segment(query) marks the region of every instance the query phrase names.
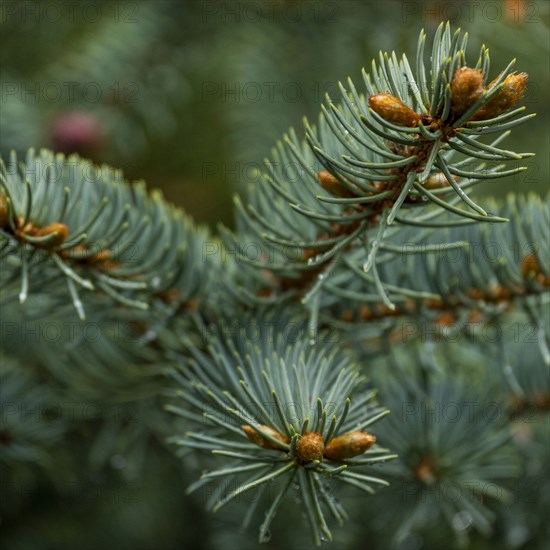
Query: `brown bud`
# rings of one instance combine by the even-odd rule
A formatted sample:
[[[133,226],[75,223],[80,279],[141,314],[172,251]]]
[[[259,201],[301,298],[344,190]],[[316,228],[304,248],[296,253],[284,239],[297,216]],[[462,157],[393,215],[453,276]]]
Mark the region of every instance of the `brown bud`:
[[[55,248],[61,245],[66,239],[68,235],[68,229],[67,225],[60,223],[52,223],[47,226],[40,228],[33,232],[33,237],[44,237],[56,233],[56,237],[48,242],[37,246],[45,248]]]
[[[479,309],[472,309],[468,314],[468,322],[471,323],[479,323],[484,319],[484,315],[482,311]]]
[[[270,288],[262,288],[264,289],[260,289],[257,293],[257,296],[265,298],[267,298],[271,297],[274,293],[275,292],[274,289]]]
[[[537,258],[534,254],[528,254],[522,261],[520,268],[521,273],[524,279],[532,279],[536,280],[540,284],[546,286],[550,286],[550,277],[546,276],[542,271],[541,267]]]
[[[323,456],[323,452],[325,448],[323,438],[320,434],[313,432],[305,432],[296,443],[296,454],[299,460],[304,463],[310,462],[314,460],[321,460]]]
[[[437,189],[443,187],[449,186],[450,185],[447,179],[443,173],[439,172],[440,173],[433,174],[428,177],[423,186],[428,189]],[[459,176],[452,176],[455,181],[459,180]]]
[[[36,229],[29,220],[26,224],[23,216],[18,216],[16,220],[16,233],[19,235],[26,235],[24,234],[34,235],[36,230]]]
[[[368,450],[376,441],[376,437],[366,432],[354,431],[356,432],[349,432],[331,440],[325,451],[324,456],[331,460],[341,460],[354,457],[362,454]]]
[[[484,78],[482,71],[466,67],[460,67],[454,74],[451,84],[451,108],[453,113],[458,117],[461,115],[479,99],[484,90],[483,82]]]
[[[174,288],[170,288],[165,290],[164,290],[157,293],[156,296],[164,302],[167,303],[180,301],[183,297],[182,292]]]
[[[183,309],[187,311],[193,311],[197,310],[200,304],[200,299],[196,298],[192,298],[194,299],[190,299],[183,303]]]
[[[471,120],[485,120],[494,118],[511,108],[523,97],[526,88],[528,77],[527,73],[512,73],[506,77],[500,90],[480,109],[474,114]],[[496,79],[487,87],[489,88],[495,83]]]
[[[441,309],[443,305],[443,302],[441,298],[436,298],[434,299],[426,299],[424,302],[427,308],[432,309]]]
[[[538,391],[533,394],[532,400],[535,405],[536,409],[540,411],[550,411],[550,394],[543,391]]]
[[[373,314],[371,310],[368,306],[364,305],[360,307],[359,315],[360,315],[361,320],[370,320],[373,316]]]
[[[103,271],[101,272],[113,271],[120,268],[122,264],[121,263],[117,261],[113,261],[108,258],[104,258],[101,262],[96,262],[99,270]]]
[[[497,301],[503,301],[510,300],[513,296],[511,291],[507,288],[502,285],[492,285],[488,291],[488,298]]]
[[[520,267],[523,278],[528,278],[537,274],[540,270],[539,263],[538,265],[538,260],[534,254],[530,254],[523,259]]]
[[[3,195],[0,195],[0,228],[5,228],[8,224],[8,220],[9,212],[7,204],[6,199]]]
[[[439,315],[435,321],[439,326],[444,327],[453,325],[457,322],[457,318],[453,312],[444,312],[440,316]]]
[[[467,291],[468,296],[471,298],[475,300],[485,300],[486,296],[484,292],[480,289],[476,288],[472,288]]]
[[[90,256],[83,258],[78,255],[88,253],[89,249],[86,245],[77,245],[61,254],[65,257],[76,261],[80,261],[84,262],[88,264],[95,264],[105,262],[111,259],[111,252],[108,250],[101,250],[94,254]]]
[[[340,181],[329,172],[325,170],[318,172],[317,177],[319,182],[324,189],[329,193],[334,196],[341,198],[350,198],[354,196]]]
[[[98,263],[105,262],[111,259],[111,252],[108,250],[102,250],[90,258],[91,263]]]
[[[257,431],[252,427],[248,425],[242,425],[241,428],[245,433],[249,440],[251,442],[263,448],[277,450],[281,450],[281,448],[271,441],[263,437],[263,435]],[[282,436],[279,432],[269,427],[264,425],[260,425],[261,429],[266,432],[273,437],[279,440],[284,443],[288,443],[288,440]]]
[[[137,320],[133,320],[128,323],[127,327],[131,329],[135,335],[139,336],[143,336],[144,335],[148,332],[149,328],[147,324],[145,322]]]
[[[437,474],[434,465],[431,460],[427,459],[422,459],[417,465],[414,469],[414,474],[417,479],[424,484],[429,486],[434,485],[437,480]]]
[[[345,322],[353,322],[354,318],[354,313],[352,309],[351,308],[347,308],[342,311],[342,312],[340,316],[340,319]]]
[[[400,126],[411,127],[417,126],[421,119],[419,115],[397,98],[388,94],[377,94],[379,95],[370,96],[368,101],[369,107],[384,119],[389,122]]]

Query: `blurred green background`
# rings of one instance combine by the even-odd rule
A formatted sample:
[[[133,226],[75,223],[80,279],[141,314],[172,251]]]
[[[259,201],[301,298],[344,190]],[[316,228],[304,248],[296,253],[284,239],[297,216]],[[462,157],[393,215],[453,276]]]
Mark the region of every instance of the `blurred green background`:
[[[47,147],[67,153],[75,152],[122,169],[129,179],[146,179],[150,187],[161,187],[169,200],[184,207],[197,220],[213,226],[220,222],[232,225],[232,195],[257,182],[259,165],[274,143],[292,125],[300,132],[303,116],[315,118],[326,93],[338,100],[337,82],[350,76],[360,85],[362,69],[382,50],[405,52],[413,60],[419,29],[426,28],[429,41],[440,21],[448,19],[470,33],[468,64],[475,65],[482,42],[490,46],[492,63],[490,80],[515,56],[518,70],[530,73],[529,87],[524,104],[539,117],[515,129],[507,144],[511,150],[537,152],[522,175],[486,183],[475,193],[499,196],[511,190],[546,192],[549,173],[549,1],[445,1],[279,0],[227,2],[190,0],[182,2],[156,0],[144,2],[19,2],[5,1],[0,4],[0,79],[1,83],[0,148],[3,156],[13,149],[21,154],[29,147]],[[224,518],[210,519],[206,530],[202,502],[183,495],[189,477],[158,441],[148,442],[148,462],[137,480],[120,477],[121,461],[116,456],[111,459],[112,471],[91,474],[84,480],[54,472],[52,483],[27,491],[24,477],[16,486],[2,485],[1,501],[9,548],[108,548],[121,547],[154,548],[194,547],[249,548],[232,532],[237,522],[226,524]],[[67,463],[84,462],[87,448],[81,454],[71,452]]]
[[[315,118],[326,93],[338,100],[337,82],[351,76],[359,85],[361,67],[367,67],[381,49],[414,55],[419,30],[425,27],[429,38],[440,21],[447,19],[469,32],[469,63],[475,65],[481,43],[490,46],[492,65],[490,80],[515,56],[518,70],[530,73],[529,87],[524,104],[539,117],[515,130],[507,144],[511,150],[536,152],[538,156],[528,161],[529,170],[521,175],[485,184],[477,193],[497,195],[513,190],[545,190],[548,181],[549,29],[550,3],[518,0],[478,2],[461,1],[333,1],[285,0],[225,2],[192,0],[181,2],[156,0],[147,2],[2,2],[1,99],[1,152],[46,146],[63,152],[76,152],[123,169],[130,179],[146,179],[150,186],[162,188],[169,199],[182,206],[198,220],[214,225],[220,221],[230,225],[232,220],[231,194],[259,180],[257,170],[273,144],[291,125],[301,132],[302,117]]]

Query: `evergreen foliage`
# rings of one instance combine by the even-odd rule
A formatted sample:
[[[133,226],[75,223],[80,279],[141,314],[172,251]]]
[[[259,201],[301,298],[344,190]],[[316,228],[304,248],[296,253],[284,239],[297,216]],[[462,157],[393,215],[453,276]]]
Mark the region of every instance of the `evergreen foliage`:
[[[445,543],[465,547],[485,539],[515,547],[544,540],[548,493],[528,505],[529,482],[548,490],[548,420],[550,352],[547,321],[550,274],[548,198],[520,194],[477,202],[470,193],[476,184],[524,171],[520,163],[531,155],[501,148],[511,129],[533,117],[520,105],[528,75],[512,71],[516,61],[492,70],[486,46],[472,62],[466,59],[467,35],[442,23],[429,46],[422,30],[413,64],[404,55],[382,54],[362,76],[362,85],[340,85],[340,103],[327,99],[317,124],[306,122],[304,140],[291,129],[266,161],[261,181],[235,202],[236,229],[221,228],[221,241],[142,183],[125,181],[120,171],[70,155],[29,149],[22,163],[14,152],[3,160],[0,177],[0,306],[10,325],[2,334],[2,390],[1,467],[11,481],[26,477],[38,485],[61,464],[85,463],[95,473],[124,463],[127,481],[146,473],[151,455],[174,453],[185,467],[171,490],[186,493],[189,507],[205,508],[241,526],[244,533],[220,540],[225,525],[209,536],[219,549],[231,544],[255,548],[247,532],[259,533],[258,541],[296,548],[331,540],[351,548],[368,537],[376,548],[403,548],[420,535],[430,549]],[[49,420],[42,405],[66,400],[131,410],[131,417]],[[148,18],[127,37],[142,50],[124,51],[130,65],[154,40],[159,28]],[[38,421],[31,424],[14,406],[27,400],[39,406]],[[149,116],[171,118],[155,101]],[[79,449],[77,454],[56,447],[63,438]],[[47,338],[42,327],[72,327]],[[163,18],[163,8],[150,4],[151,17]],[[487,336],[486,327],[497,327],[498,343]],[[28,339],[30,325],[39,327],[40,338]],[[98,338],[90,338],[89,326],[99,329]]]
[[[307,332],[307,324],[280,316],[273,319],[242,319],[233,339],[213,334],[207,347],[208,355],[196,351],[193,345],[189,345],[193,358],[185,361],[180,373],[173,374],[183,389],[177,394],[192,408],[192,412],[174,405],[169,408],[199,427],[199,432],[187,432],[184,438],[172,439],[176,444],[210,451],[224,460],[224,468],[203,473],[201,480],[210,481],[221,478],[225,481],[214,490],[209,506],[216,511],[233,499],[251,490],[263,491],[267,487],[272,500],[260,529],[259,542],[266,541],[272,520],[290,492],[300,489],[315,542],[332,539],[325,515],[328,511],[340,525],[347,516],[324,487],[324,478],[334,478],[369,493],[374,493],[373,486],[385,486],[387,482],[360,469],[396,458],[383,448],[372,444],[377,440],[364,430],[389,412],[375,404],[373,391],[368,391],[356,365],[332,346],[329,334],[319,334],[319,345],[313,347],[308,340],[300,339],[290,346],[287,335],[293,332],[297,338]],[[263,331],[256,343],[244,337],[246,329]],[[206,420],[213,426],[206,434],[201,427]],[[280,479],[280,490],[270,483]],[[195,484],[189,489],[196,490],[201,484]]]
[[[487,48],[482,48],[475,68],[467,68],[465,54],[467,36],[457,31],[452,36],[449,25],[439,27],[432,46],[431,64],[426,68],[424,60],[426,36],[421,32],[416,55],[416,71],[414,75],[406,56],[398,61],[396,54],[380,54],[379,66],[373,61],[371,73],[363,72],[365,92],[359,93],[350,79],[347,90],[341,85],[343,105],[334,105],[329,98],[317,127],[306,123],[306,142],[301,142],[292,130],[274,150],[272,160],[267,160],[263,184],[251,192],[248,207],[237,202],[239,233],[231,244],[241,250],[249,243],[261,243],[263,254],[257,256],[256,266],[274,273],[283,290],[287,287],[297,289],[316,317],[319,306],[318,291],[332,280],[330,275],[350,249],[362,248],[360,259],[363,270],[375,287],[380,300],[391,310],[396,309],[379,274],[377,254],[392,246],[390,234],[401,234],[401,228],[392,231],[394,224],[427,227],[462,225],[478,221],[503,222],[507,219],[487,212],[470,198],[464,190],[483,180],[519,173],[522,167],[504,170],[493,162],[520,160],[532,155],[515,153],[497,147],[511,127],[527,120],[531,115],[517,118],[524,108],[511,109],[524,92],[527,75],[511,73],[514,60],[491,83],[487,81],[490,62]],[[407,214],[425,206],[428,202],[435,207],[421,214]],[[463,77],[465,71],[478,77],[473,91],[469,76]],[[448,212],[456,217],[442,222],[438,218]],[[491,133],[491,143],[483,143],[479,138]],[[271,214],[274,204],[278,205],[276,218]],[[472,159],[487,161],[472,166]],[[241,254],[242,262],[250,261],[246,254]],[[458,153],[463,160],[453,160]],[[464,246],[464,240],[454,245]]]

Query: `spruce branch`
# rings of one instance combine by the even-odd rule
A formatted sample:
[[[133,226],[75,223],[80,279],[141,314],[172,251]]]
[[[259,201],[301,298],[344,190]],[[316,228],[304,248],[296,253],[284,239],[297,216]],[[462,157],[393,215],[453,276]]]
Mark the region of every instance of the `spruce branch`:
[[[547,214],[547,201],[535,195],[522,196],[509,195],[505,201],[486,200],[486,208],[512,220],[506,224],[445,225],[449,216],[429,217],[432,224],[437,219],[442,228],[403,227],[391,235],[393,244],[381,244],[378,269],[392,300],[396,305],[394,311],[381,302],[373,275],[362,272],[358,264],[362,252],[358,250],[348,252],[328,283],[320,306],[322,319],[326,322],[336,322],[342,328],[388,320],[388,326],[395,325],[396,317],[440,320],[444,323],[498,318],[512,310],[528,312],[531,307],[538,311],[548,302],[548,289],[550,285],[550,266],[546,264],[549,253],[547,236],[550,230],[550,221]],[[455,243],[459,246],[443,243]]]
[[[224,479],[225,485],[236,488],[211,500],[210,506],[215,512],[243,493],[258,489],[272,480],[282,477],[282,489],[271,502],[266,519],[260,530],[260,541],[265,541],[265,533],[291,486],[291,479],[297,478],[315,544],[332,537],[325,518],[326,511],[334,513],[337,509],[325,493],[319,489],[321,480],[328,478],[336,484],[351,485],[368,493],[374,492],[374,487],[388,485],[384,480],[369,474],[368,467],[393,459],[395,455],[375,445],[376,438],[365,430],[389,412],[375,403],[374,392],[364,392],[365,380],[346,353],[322,340],[326,335],[321,335],[318,343],[312,346],[306,338],[291,343],[284,335],[289,326],[298,327],[302,333],[307,332],[307,323],[284,315],[282,317],[240,318],[239,327],[268,326],[259,339],[249,339],[241,329],[231,336],[218,327],[209,337],[207,354],[188,342],[185,348],[188,357],[172,374],[182,388],[174,393],[184,404],[169,404],[167,409],[185,418],[190,430],[183,436],[174,436],[170,441],[177,445],[210,451],[225,462],[221,468],[203,473],[203,480]],[[338,522],[343,520],[342,514],[337,513]]]
[[[260,543],[269,542],[274,519],[285,512],[291,497],[300,506],[292,521],[307,523],[315,544],[332,539],[329,517],[341,526],[348,515],[331,489],[368,498],[391,479],[394,486],[356,507],[361,525],[372,515],[401,546],[411,532],[452,530],[463,545],[470,525],[487,536],[492,533],[498,499],[510,499],[509,487],[518,474],[518,448],[524,455],[526,478],[548,490],[546,435],[541,426],[510,429],[510,415],[536,404],[537,420],[548,411],[550,348],[546,323],[550,281],[549,216],[544,202],[532,196],[478,204],[469,193],[481,181],[517,174],[522,169],[505,165],[529,157],[501,146],[511,129],[533,117],[517,106],[525,91],[527,75],[513,72],[514,61],[490,81],[488,51],[483,45],[476,66],[466,64],[466,36],[444,24],[436,32],[429,64],[425,59],[426,34],[420,35],[414,72],[406,57],[385,54],[364,74],[362,91],[349,80],[338,106],[329,99],[317,124],[306,123],[305,141],[291,131],[276,146],[259,185],[245,202],[236,201],[237,232],[222,229],[226,244],[239,255],[222,269],[216,261],[214,273],[203,264],[207,233],[141,183],[131,185],[109,167],[93,167],[83,159],[30,151],[23,165],[13,155],[2,167],[0,182],[0,304],[9,319],[60,321],[77,313],[98,324],[103,336],[100,343],[72,336],[50,346],[43,342],[24,346],[48,376],[47,386],[26,376],[20,359],[1,372],[3,410],[25,397],[43,406],[57,385],[82,401],[139,405],[139,422],[103,421],[89,455],[92,466],[101,467],[116,453],[126,454],[139,464],[146,455],[149,436],[176,432],[169,440],[191,464],[194,451],[205,452],[202,477],[186,490],[212,489],[206,507],[216,513],[254,494],[243,515],[243,529],[265,510],[258,522]],[[420,323],[429,318],[443,325],[483,318],[528,320],[536,328],[537,346],[481,346],[455,347],[456,359],[445,360],[430,337],[419,358],[416,347],[387,345],[388,355],[373,347],[365,334],[394,344],[397,316],[408,316]],[[48,463],[49,446],[65,433],[66,424],[21,423],[11,416],[0,431],[1,458],[11,466],[26,462]],[[157,23],[165,8],[150,7],[140,25],[126,29],[117,58],[139,59],[163,28]],[[483,395],[471,389],[488,375],[505,382],[506,413],[497,424],[486,419],[484,405],[493,406],[494,385]],[[379,431],[376,423],[390,412],[378,403],[349,348],[363,347],[364,365],[394,412]],[[183,428],[172,428],[158,409],[161,375],[168,370],[173,379],[168,409]],[[145,125],[166,127],[172,105],[168,101],[138,117]],[[66,57],[68,67],[77,59],[104,59],[102,47]],[[317,327],[335,323],[345,331],[310,339]],[[146,105],[159,104],[157,79],[152,75]],[[100,78],[110,76],[100,63],[77,63]],[[275,306],[284,300],[285,309],[252,316],[256,306]],[[481,246],[482,256],[458,263],[453,253],[468,254]],[[122,322],[132,329],[126,342],[116,330]],[[477,363],[467,377],[463,371],[472,351]],[[203,298],[212,306],[188,315]],[[214,318],[219,326],[189,325]],[[303,529],[290,535],[298,546]],[[310,311],[309,322],[302,318],[304,303]],[[432,529],[434,518],[444,529]]]
[[[518,117],[524,109],[514,107],[524,94],[527,78],[525,73],[513,73],[514,60],[488,84],[488,50],[483,46],[477,67],[467,67],[465,50],[468,36],[459,30],[452,35],[448,24],[441,24],[434,37],[430,66],[426,68],[424,59],[425,33],[420,35],[414,73],[405,55],[399,61],[395,54],[380,54],[379,63],[373,62],[370,73],[363,71],[364,91],[360,92],[349,79],[347,88],[340,84],[341,104],[334,104],[329,98],[317,125],[306,123],[306,142],[301,141],[292,129],[274,148],[271,161],[266,159],[262,185],[254,188],[246,206],[237,201],[238,233],[228,238],[231,244],[240,248],[242,262],[273,274],[264,278],[266,287],[283,297],[288,291],[297,295],[314,311],[318,302],[316,294],[334,279],[334,266],[353,249],[358,251],[354,259],[376,283],[376,294],[391,310],[396,307],[379,269],[378,255],[385,245],[391,246],[394,226],[443,224],[447,226],[480,222],[506,222],[506,218],[489,213],[468,195],[467,190],[484,180],[516,174],[525,168],[503,169],[504,163],[530,157],[529,153],[516,153],[498,147],[511,128],[531,117]],[[265,253],[251,260],[242,250],[250,242],[259,244]],[[498,135],[485,142],[483,137],[494,133]],[[443,221],[429,219],[447,214]]]
[[[514,327],[528,327],[528,336],[522,339],[515,338],[511,341],[506,341],[499,351],[498,361],[502,367],[502,377],[504,384],[504,392],[507,397],[507,403],[510,409],[510,415],[513,420],[517,420],[521,415],[528,419],[536,413],[545,414],[550,410],[550,378],[548,374],[550,366],[550,339],[547,323],[548,315],[539,318],[535,322],[525,323],[525,319],[519,319]]]
[[[31,148],[27,154],[25,162],[20,164],[14,153],[6,163],[2,161],[0,177],[0,252],[7,268],[2,270],[2,301],[13,300],[18,294],[21,304],[26,302],[29,294],[39,289],[61,297],[67,291],[80,318],[84,320],[83,291],[105,294],[113,301],[132,308],[147,309],[154,300],[169,302],[176,308],[200,296],[209,279],[201,262],[203,244],[208,238],[206,231],[196,227],[182,212],[165,202],[159,192],[148,193],[143,182],[132,185],[123,180],[121,173],[107,166],[98,167],[76,156],[65,157],[43,150],[37,155]]]
[[[513,496],[507,487],[520,475],[519,456],[511,442],[512,430],[495,399],[494,388],[486,388],[485,393],[472,391],[471,382],[465,373],[449,373],[450,366],[439,360],[422,358],[430,350],[425,350],[416,355],[407,349],[408,364],[401,367],[395,365],[390,374],[386,371],[379,381],[381,392],[391,403],[391,411],[401,411],[388,417],[387,441],[400,457],[386,467],[392,482],[390,488],[379,495],[380,501],[377,516],[386,519],[394,529],[392,538],[394,545],[411,533],[420,533],[435,520],[446,524],[446,529],[464,544],[468,535],[459,518],[466,517],[468,524],[486,536],[491,533],[496,516],[494,506],[499,501],[510,502]]]

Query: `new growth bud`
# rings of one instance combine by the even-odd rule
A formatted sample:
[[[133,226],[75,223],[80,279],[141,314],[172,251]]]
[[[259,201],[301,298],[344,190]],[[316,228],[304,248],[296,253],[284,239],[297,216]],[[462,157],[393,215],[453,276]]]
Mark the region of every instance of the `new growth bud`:
[[[260,433],[250,426],[246,425],[242,425],[241,428],[245,433],[249,440],[251,442],[263,448],[277,450],[281,450],[281,448],[271,441],[267,439]],[[266,432],[274,438],[279,440],[284,443],[288,443],[288,440],[282,436],[279,432],[269,427],[264,425],[260,425],[260,428],[265,432]]]
[[[480,97],[484,90],[484,76],[481,71],[467,67],[460,67],[455,73],[451,83],[451,108],[454,115],[458,118],[467,111]]]
[[[528,74],[523,72],[518,74],[514,73],[508,75],[504,81],[500,90],[481,108],[474,114],[471,120],[485,120],[494,118],[513,107],[524,95],[528,79]],[[496,83],[496,79],[488,85],[488,90]]]
[[[318,180],[321,185],[327,192],[336,197],[343,198],[350,198],[354,196],[340,181],[329,172],[325,170],[318,172],[317,176]]]
[[[349,432],[331,440],[324,453],[325,458],[337,461],[355,457],[362,454],[368,450],[376,441],[376,437],[366,432],[354,431],[356,432]]]
[[[368,101],[369,107],[384,119],[389,122],[400,126],[411,127],[416,127],[421,120],[420,114],[418,114],[396,97],[388,94],[379,94],[370,97]]]
[[[440,173],[433,174],[428,177],[423,186],[428,189],[436,189],[449,186],[450,184],[445,176],[442,172],[438,172]],[[454,181],[458,182],[459,178],[457,175],[453,176]]]
[[[56,234],[55,238],[47,241],[41,245],[39,244],[35,245],[44,248],[56,248],[62,244],[66,239],[68,235],[68,229],[67,225],[60,223],[53,223],[49,225],[41,228],[40,228],[33,232],[33,237],[46,237],[51,235],[55,233]]]
[[[304,463],[310,462],[314,460],[321,460],[322,458],[325,447],[323,438],[320,434],[312,432],[307,432],[300,438],[299,438],[296,444],[296,454],[299,460]]]
[[[433,486],[437,481],[437,473],[434,465],[430,459],[423,459],[418,463],[414,469],[414,475],[419,481],[425,485],[429,486]]]

